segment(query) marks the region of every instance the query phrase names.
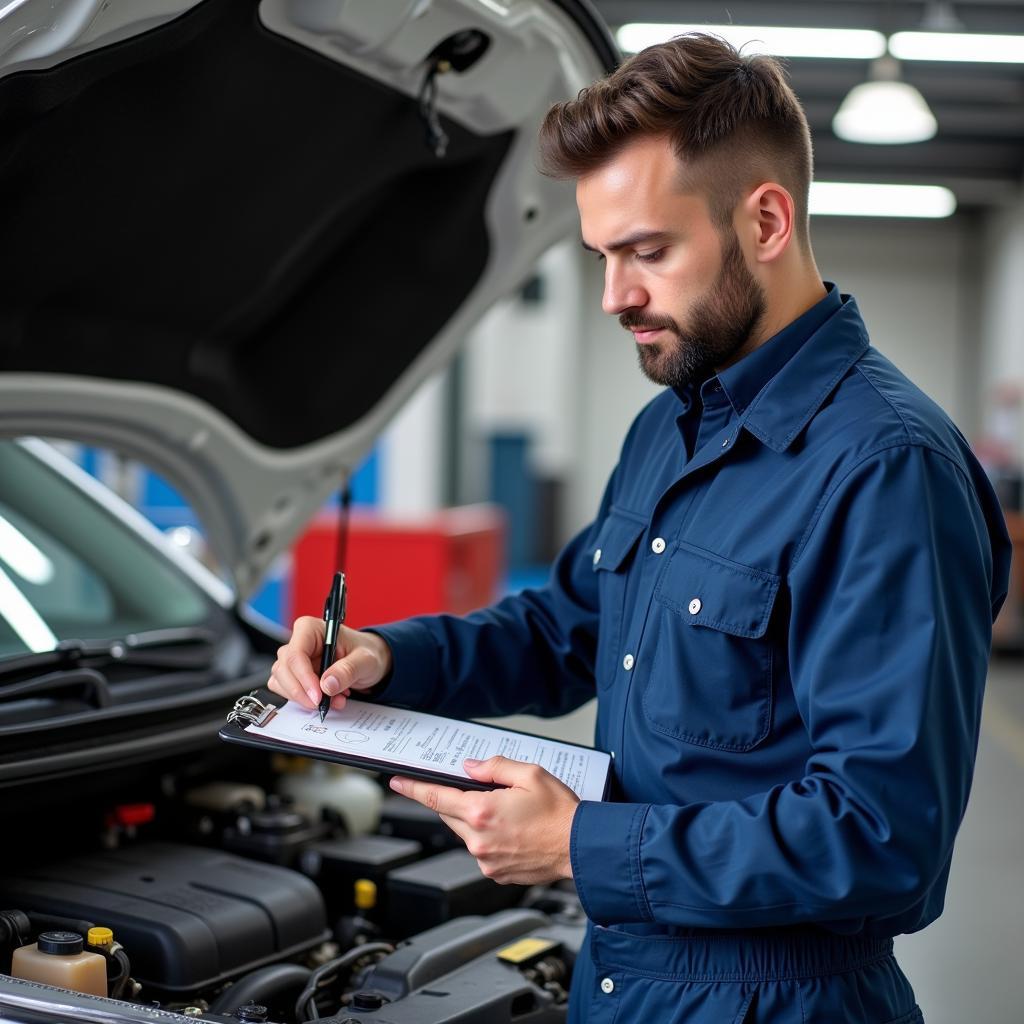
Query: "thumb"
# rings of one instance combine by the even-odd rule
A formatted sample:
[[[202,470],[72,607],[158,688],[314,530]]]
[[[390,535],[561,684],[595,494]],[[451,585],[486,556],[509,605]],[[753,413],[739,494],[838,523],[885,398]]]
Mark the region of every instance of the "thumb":
[[[332,696],[348,689],[364,690],[372,686],[381,679],[381,667],[378,659],[365,647],[354,647],[352,651],[336,662],[325,672],[322,681],[322,690]]]
[[[502,756],[495,756],[483,761],[476,761],[472,759],[465,759],[463,763],[467,773],[477,781],[492,782],[506,786],[517,786],[528,788],[529,780],[535,767],[533,764],[509,759]]]

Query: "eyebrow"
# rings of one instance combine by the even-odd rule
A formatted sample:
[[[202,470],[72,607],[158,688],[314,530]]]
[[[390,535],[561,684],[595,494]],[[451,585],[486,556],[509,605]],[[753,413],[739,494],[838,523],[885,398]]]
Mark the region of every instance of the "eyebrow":
[[[665,231],[651,230],[637,232],[607,246],[607,251],[613,252],[657,239],[667,239],[671,233]],[[593,252],[601,251],[589,244],[585,240],[581,240],[582,249]]]

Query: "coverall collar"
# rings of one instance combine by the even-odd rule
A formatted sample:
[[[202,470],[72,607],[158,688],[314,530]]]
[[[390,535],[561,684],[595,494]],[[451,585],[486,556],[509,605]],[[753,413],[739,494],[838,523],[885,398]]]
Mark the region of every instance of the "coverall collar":
[[[855,300],[850,295],[839,295],[836,290],[836,309],[759,392],[749,406],[743,424],[747,430],[775,452],[784,452],[813,417],[851,367],[869,347],[868,335]]]
[[[825,284],[826,295],[749,354],[734,364],[716,374],[705,386],[720,384],[738,416],[742,416],[758,395],[775,376],[799,351],[813,334],[819,330],[842,306],[837,287],[831,282]]]
[[[745,428],[773,451],[784,452],[822,405],[848,370],[869,346],[868,335],[855,300],[850,295],[841,294],[834,283],[825,281],[826,296],[744,359],[705,381],[700,390],[692,384],[673,389],[686,415],[721,386]]]

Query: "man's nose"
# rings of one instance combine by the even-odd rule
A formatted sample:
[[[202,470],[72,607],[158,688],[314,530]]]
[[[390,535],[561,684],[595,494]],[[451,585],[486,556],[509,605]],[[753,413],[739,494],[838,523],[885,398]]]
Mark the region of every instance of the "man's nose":
[[[647,304],[649,297],[646,291],[626,268],[613,266],[610,260],[606,266],[602,306],[604,312],[611,315],[618,315],[630,308],[641,308]]]

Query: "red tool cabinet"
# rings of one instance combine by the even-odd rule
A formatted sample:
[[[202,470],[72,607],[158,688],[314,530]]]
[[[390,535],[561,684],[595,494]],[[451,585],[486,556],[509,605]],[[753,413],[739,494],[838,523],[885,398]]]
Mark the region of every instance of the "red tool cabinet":
[[[393,518],[374,512],[354,511],[350,514],[345,569],[348,588],[346,624],[356,628],[421,614],[445,611],[461,614],[495,601],[504,573],[504,521],[501,509],[492,505],[475,505],[445,509],[425,519]],[[338,518],[332,514],[316,518],[294,546],[287,622],[300,615],[322,616],[324,602],[337,562]]]

